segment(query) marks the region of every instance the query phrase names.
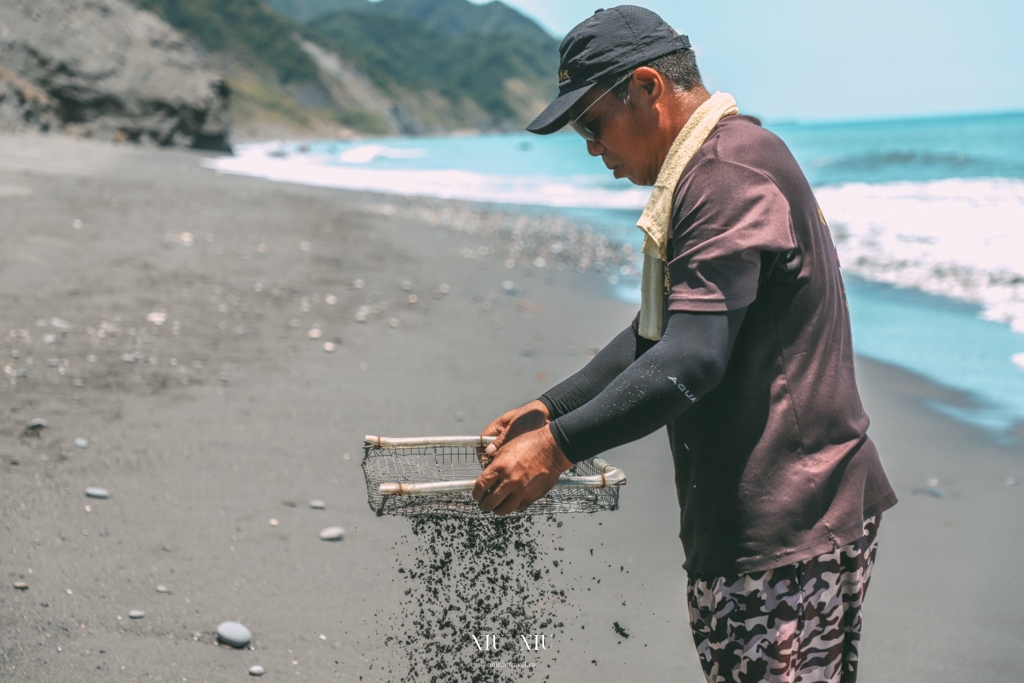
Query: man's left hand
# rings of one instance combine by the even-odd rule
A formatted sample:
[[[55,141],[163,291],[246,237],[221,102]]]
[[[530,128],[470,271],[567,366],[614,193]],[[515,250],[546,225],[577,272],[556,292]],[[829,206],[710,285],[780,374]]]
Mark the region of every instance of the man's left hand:
[[[516,511],[524,511],[531,504],[548,492],[556,483],[560,474],[573,466],[556,443],[548,425],[512,438],[502,446],[477,480],[472,495],[483,511],[491,511],[500,516]]]

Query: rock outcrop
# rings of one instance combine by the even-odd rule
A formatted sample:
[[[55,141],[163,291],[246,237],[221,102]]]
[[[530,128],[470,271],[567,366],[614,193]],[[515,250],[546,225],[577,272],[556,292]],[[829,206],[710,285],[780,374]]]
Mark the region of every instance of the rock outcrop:
[[[72,134],[96,138],[228,150],[227,86],[222,76],[205,67],[199,54],[186,41],[183,35],[150,12],[141,11],[121,0],[1,0],[0,5],[0,130],[64,130]]]

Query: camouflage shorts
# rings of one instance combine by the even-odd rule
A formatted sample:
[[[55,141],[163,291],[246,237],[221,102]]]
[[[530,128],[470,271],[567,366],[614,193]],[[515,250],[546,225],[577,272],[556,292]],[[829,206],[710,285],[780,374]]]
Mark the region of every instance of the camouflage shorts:
[[[686,586],[689,617],[702,668],[709,683],[854,683],[857,675],[858,651],[862,621],[861,608],[870,578],[877,548],[877,533],[880,515],[866,521],[862,538],[832,552],[795,564],[739,576],[711,578],[691,578]]]

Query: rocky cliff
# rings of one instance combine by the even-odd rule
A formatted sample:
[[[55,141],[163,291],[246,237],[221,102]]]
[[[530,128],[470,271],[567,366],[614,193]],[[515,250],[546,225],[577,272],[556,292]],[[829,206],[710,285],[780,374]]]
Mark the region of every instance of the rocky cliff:
[[[0,5],[0,130],[63,130],[80,136],[212,149],[228,149],[227,87],[222,76],[207,68],[183,35],[154,15],[138,9],[122,0],[1,0]]]

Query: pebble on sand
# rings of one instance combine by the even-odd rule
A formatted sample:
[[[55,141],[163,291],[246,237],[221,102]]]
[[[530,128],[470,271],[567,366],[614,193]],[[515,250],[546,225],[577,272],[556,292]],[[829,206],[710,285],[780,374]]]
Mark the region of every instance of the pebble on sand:
[[[253,676],[262,676],[265,672],[264,668],[259,665],[252,665],[248,670],[249,674]]]
[[[392,328],[397,328],[401,325],[399,319],[395,318],[390,318],[388,321],[389,326]]]
[[[328,527],[321,530],[319,535],[321,540],[330,541],[339,541],[344,538],[345,532],[343,528],[336,526]]]
[[[28,590],[29,587],[27,583],[22,581],[16,581],[12,584],[15,589],[23,591]]]
[[[336,343],[328,341],[323,343],[323,348],[325,352],[329,353],[333,353],[336,349]]]
[[[128,613],[129,618],[134,619],[142,619],[145,615],[143,611],[135,609],[136,610],[130,610]]]
[[[170,593],[170,590],[164,585],[160,584],[156,586],[156,591],[159,593],[165,594]]]
[[[279,526],[279,521],[275,518],[271,518],[268,522],[269,525],[275,527]]]
[[[78,437],[74,439],[74,443],[75,447],[82,449],[86,449],[90,446],[88,439],[82,437]]]
[[[225,621],[218,625],[217,630],[217,636],[219,641],[236,648],[243,648],[250,642],[252,635],[248,628],[238,622],[230,621]]]
[[[92,486],[86,488],[85,493],[86,496],[92,498],[105,499],[109,498],[109,492],[105,488]]]
[[[320,500],[311,500],[309,504],[311,509],[316,509],[320,510],[325,509],[326,506],[324,501]]]
[[[1005,484],[1009,486],[1015,486],[1017,483],[1017,479],[1013,477],[1009,477],[1005,479]]]
[[[26,431],[38,431],[46,427],[48,424],[47,420],[40,418],[36,418],[29,421],[26,426]]]

